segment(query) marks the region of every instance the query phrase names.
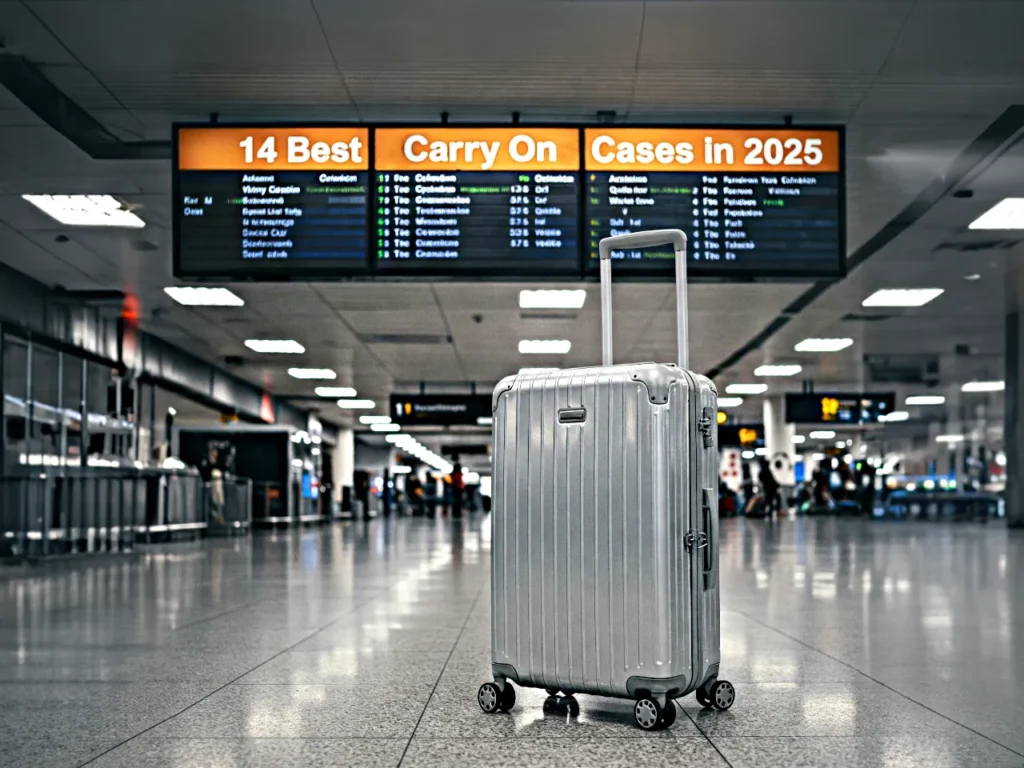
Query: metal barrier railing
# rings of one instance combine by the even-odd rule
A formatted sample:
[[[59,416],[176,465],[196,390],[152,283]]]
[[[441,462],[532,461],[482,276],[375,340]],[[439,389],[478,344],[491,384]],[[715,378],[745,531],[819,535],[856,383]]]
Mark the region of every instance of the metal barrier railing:
[[[253,501],[251,480],[232,477],[222,478],[217,492],[194,471],[118,470],[36,472],[0,477],[0,559],[29,559],[55,556],[130,551],[139,539],[147,542],[185,532],[199,537],[211,527],[247,533],[251,526]]]
[[[924,520],[980,521],[985,522],[992,518],[1003,517],[1005,513],[1004,502],[997,494],[981,493],[929,492],[893,491],[886,500],[883,509],[884,514],[891,517]]]
[[[145,521],[146,500],[145,479],[137,474],[115,474],[59,475],[45,472],[0,478],[0,557],[44,557],[52,555],[130,550],[134,543],[136,531]]]

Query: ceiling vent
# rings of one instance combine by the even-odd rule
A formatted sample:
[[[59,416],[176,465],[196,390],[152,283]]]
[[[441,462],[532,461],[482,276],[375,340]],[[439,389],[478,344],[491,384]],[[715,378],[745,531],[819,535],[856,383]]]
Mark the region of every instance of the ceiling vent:
[[[978,240],[962,242],[948,242],[941,244],[932,252],[949,251],[960,253],[971,253],[992,250],[1009,250],[1024,242],[1023,238],[991,238],[993,239]]]
[[[842,316],[842,321],[847,322],[879,322],[889,320],[900,316],[895,314],[878,313],[868,314],[852,312]]]
[[[863,357],[870,380],[875,383],[933,385],[939,382],[940,367],[938,355],[869,355]]]
[[[451,337],[443,334],[368,334],[358,336],[363,343],[368,344],[411,345],[433,346],[452,343]]]
[[[571,312],[551,310],[522,310],[520,313],[520,320],[527,320],[562,321],[575,321],[578,317],[578,313],[570,311]]]

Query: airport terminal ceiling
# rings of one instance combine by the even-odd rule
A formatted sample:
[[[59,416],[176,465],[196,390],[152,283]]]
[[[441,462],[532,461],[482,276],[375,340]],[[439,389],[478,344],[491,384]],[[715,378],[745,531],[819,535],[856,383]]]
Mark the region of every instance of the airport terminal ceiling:
[[[145,328],[214,361],[236,358],[233,370],[282,394],[310,393],[316,383],[289,378],[289,366],[332,368],[360,394],[385,404],[388,394],[434,381],[440,390],[468,381],[484,389],[519,367],[588,365],[600,357],[596,284],[586,283],[582,309],[537,311],[518,306],[520,289],[573,286],[533,282],[239,283],[229,287],[246,302],[242,307],[188,308],[170,301],[172,237],[170,137],[174,121],[285,122],[415,123],[435,126],[444,110],[452,123],[507,123],[516,110],[525,124],[580,125],[613,118],[613,124],[703,124],[838,125],[846,128],[846,246],[851,272],[841,283],[699,284],[691,288],[694,366],[713,373],[719,385],[750,381],[761,363],[803,365],[797,380],[769,380],[770,392],[796,388],[798,379],[814,379],[819,389],[872,390],[879,370],[938,360],[940,391],[958,394],[961,382],[1002,376],[1003,279],[1007,257],[1022,247],[1009,233],[969,231],[967,224],[1012,191],[1024,168],[1024,152],[1017,143],[1024,121],[1024,58],[1014,36],[1024,23],[1024,5],[993,0],[905,1],[551,2],[480,4],[467,2],[279,3],[274,0],[217,3],[32,0],[0,4],[4,59],[0,67],[0,133],[7,149],[0,157],[0,260],[51,285],[82,289],[119,285],[141,296]],[[620,284],[616,289],[616,355],[620,359],[673,359],[674,296],[668,283]],[[26,204],[21,194],[111,194],[135,206],[145,228],[113,231],[62,227]],[[103,129],[84,136],[65,124],[66,136],[44,121],[45,104],[26,104],[16,96],[26,62]],[[873,309],[860,303],[875,290],[894,287],[937,287],[945,292],[922,309]],[[242,344],[252,338],[297,339],[307,351],[299,357],[257,355]],[[794,352],[795,344],[806,337],[850,337],[853,345],[824,356]],[[570,339],[565,355],[520,355],[518,339]],[[756,397],[741,408],[754,417]],[[900,396],[917,388],[896,384]]]

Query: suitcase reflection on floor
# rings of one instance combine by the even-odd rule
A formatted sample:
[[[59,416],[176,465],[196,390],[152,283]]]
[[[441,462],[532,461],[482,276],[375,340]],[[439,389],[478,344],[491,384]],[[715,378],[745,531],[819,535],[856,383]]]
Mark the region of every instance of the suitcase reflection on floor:
[[[733,685],[719,678],[720,630],[717,415],[717,393],[711,380],[688,370],[685,236],[677,229],[607,237],[601,241],[602,367],[516,374],[498,382],[493,400],[492,680],[479,687],[476,700],[485,713],[509,712],[516,704],[515,685],[547,689],[543,712],[575,717],[580,710],[575,693],[631,699],[634,723],[645,731],[671,727],[678,713],[674,699],[693,693],[703,707],[727,711],[736,699]],[[676,273],[678,366],[657,364],[612,365],[611,302],[611,259],[614,251],[673,245]]]

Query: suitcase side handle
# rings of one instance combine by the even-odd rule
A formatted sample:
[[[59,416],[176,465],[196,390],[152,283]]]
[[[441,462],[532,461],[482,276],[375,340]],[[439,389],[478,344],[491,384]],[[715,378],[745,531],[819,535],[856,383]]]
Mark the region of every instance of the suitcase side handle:
[[[713,503],[712,490],[705,487],[702,492],[702,511],[704,528],[707,538],[707,545],[704,549],[703,561],[704,589],[713,589],[717,584],[717,574],[716,561],[718,554],[718,518],[717,511]]]
[[[689,364],[687,285],[686,235],[679,229],[663,229],[637,232],[603,238],[599,243],[602,321],[602,365],[611,366],[613,353],[612,342],[612,301],[611,278],[611,253],[615,249],[656,247],[662,245],[672,245],[675,253],[675,264],[677,311],[677,340],[678,360],[680,368],[687,369]]]

